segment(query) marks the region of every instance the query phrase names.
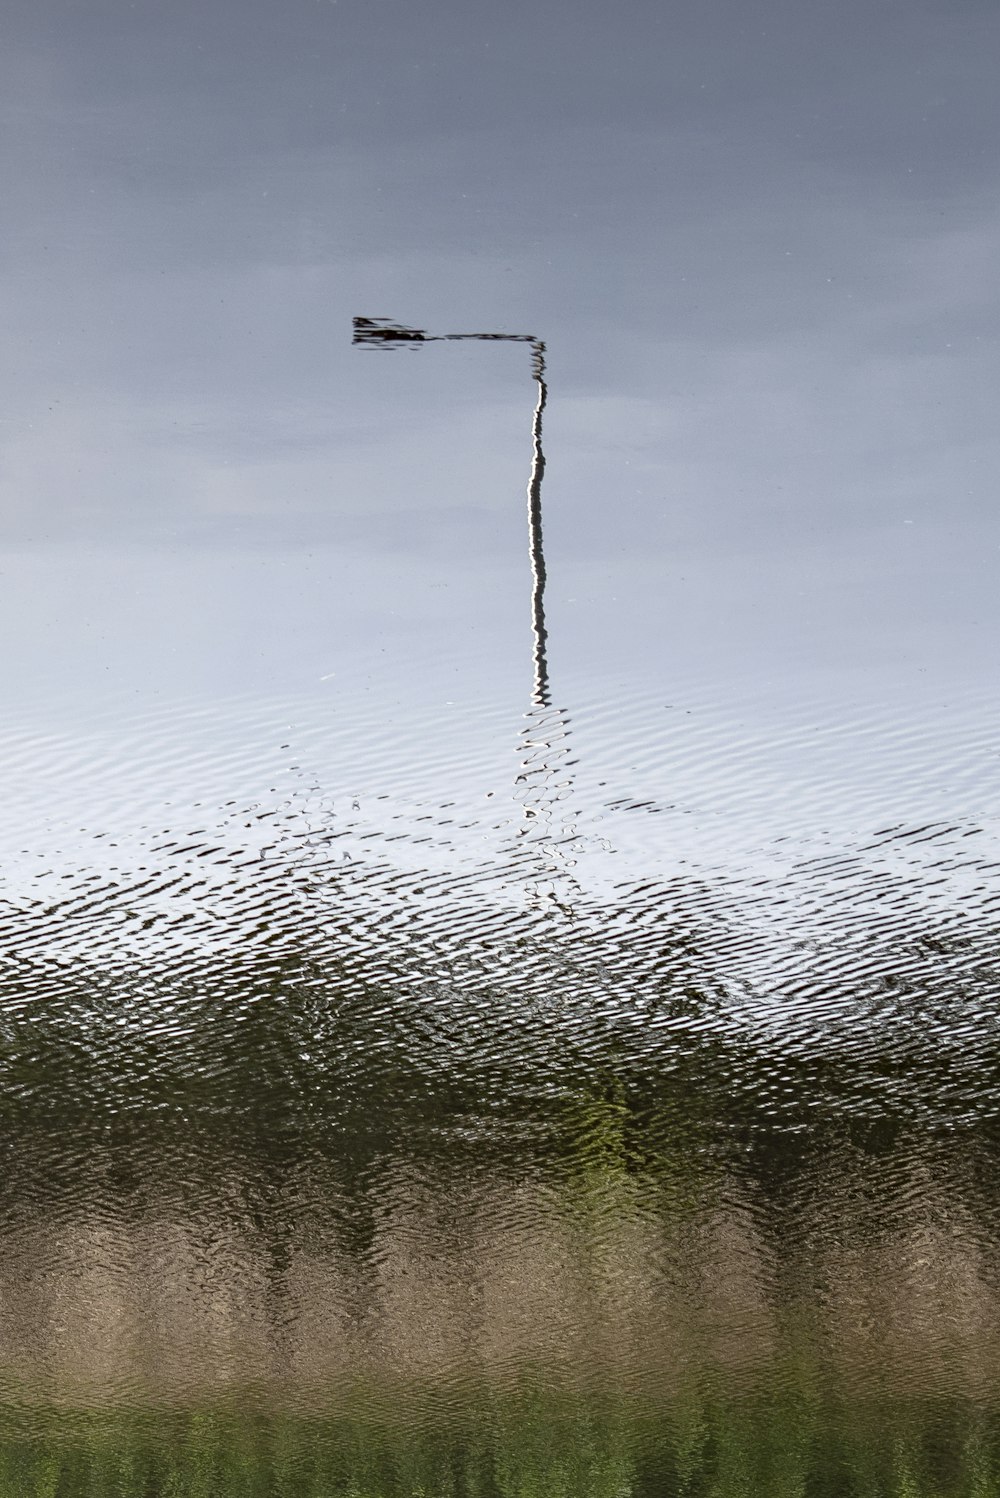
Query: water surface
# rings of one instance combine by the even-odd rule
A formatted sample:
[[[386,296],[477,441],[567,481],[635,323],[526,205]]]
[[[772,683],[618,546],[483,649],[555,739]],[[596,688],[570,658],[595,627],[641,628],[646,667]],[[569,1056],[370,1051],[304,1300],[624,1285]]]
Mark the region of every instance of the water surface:
[[[738,6],[523,8],[335,4],[71,5],[9,3],[0,65],[5,197],[0,758],[0,1481],[11,1494],[616,1495],[990,1494],[998,1478],[997,948],[1000,793],[995,672],[996,117],[997,17],[981,5]],[[430,338],[352,346],[355,316],[394,319]]]

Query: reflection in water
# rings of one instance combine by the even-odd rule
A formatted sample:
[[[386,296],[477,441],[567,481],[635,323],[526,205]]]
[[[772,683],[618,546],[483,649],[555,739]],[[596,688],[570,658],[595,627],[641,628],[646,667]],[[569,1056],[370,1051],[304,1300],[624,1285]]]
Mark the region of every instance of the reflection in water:
[[[996,927],[980,903],[976,930],[884,916],[909,894],[899,877],[866,929],[834,910],[800,948],[754,955],[752,920],[760,879],[719,894],[695,879],[627,882],[599,896],[582,889],[567,920],[531,900],[511,906],[508,868],[464,863],[455,808],[409,826],[340,825],[306,792],[142,839],[31,904],[8,902],[2,951],[0,1369],[5,1405],[4,1477],[13,1492],[496,1494],[986,1493],[998,1475],[994,1372],[1000,1355],[996,1130],[1000,1082],[993,1011]],[[770,1032],[754,1032],[739,1009],[751,999],[778,1012]],[[868,879],[886,897],[884,868],[870,851]],[[758,961],[758,992],[733,993]]]
[[[545,369],[545,343],[531,334],[482,333],[435,335],[381,318],[355,317],[353,321],[353,342],[364,347],[391,348],[399,346],[418,346],[430,342],[454,342],[471,341],[524,343],[530,345],[532,375],[537,385],[537,397],[532,426],[532,458],[528,490],[529,549],[532,577],[531,616],[533,636],[534,681],[532,696],[533,705],[549,707],[550,697],[544,600],[546,578],[542,526],[542,484],[545,468],[542,440],[543,415],[547,399],[547,387]]]
[[[531,334],[482,333],[437,335],[383,318],[354,317],[353,342],[359,346],[385,349],[419,346],[431,342],[479,341],[525,343],[531,347],[531,373],[538,390],[532,421],[532,457],[527,492],[529,555],[532,581],[531,610],[533,677],[531,704],[520,738],[520,769],[515,796],[522,808],[522,822],[516,832],[520,843],[514,854],[514,873],[531,903],[570,914],[573,898],[581,893],[573,877],[575,830],[562,807],[572,789],[569,718],[565,710],[552,704],[548,661],[548,635],[545,617],[546,570],[543,535],[542,486],[544,475],[543,416],[547,400],[545,343]]]
[[[536,341],[533,345],[532,367],[538,390],[532,429],[532,464],[528,488],[529,545],[533,582],[531,618],[534,640],[534,657],[535,673],[533,700],[538,706],[547,706],[550,698],[547,659],[547,635],[544,611],[544,595],[546,580],[542,527],[542,482],[546,465],[542,444],[542,420],[547,398],[544,357],[544,344]]]
[[[434,766],[448,799],[411,805],[378,793],[363,807],[294,766],[256,797],[169,808],[137,827],[110,807],[83,860],[37,840],[0,886],[0,1492],[56,1495],[494,1495],[498,1498],[658,1498],[662,1494],[987,1495],[1000,1484],[998,1226],[997,827],[965,819],[875,822],[848,836],[813,829],[733,857],[737,812],[699,860],[683,829],[716,815],[586,779],[569,754],[567,716],[552,703],[547,666],[541,512],[544,347],[528,337],[537,385],[529,498],[534,673],[517,790],[485,801],[475,773],[463,793],[457,760]],[[662,717],[617,710],[631,763],[666,754]],[[373,346],[439,341],[418,330],[362,321],[355,337]],[[784,804],[782,775],[768,763],[745,781]],[[578,710],[597,753],[607,702]],[[749,753],[732,718],[719,740]],[[675,744],[669,773],[680,781],[686,761]],[[360,723],[374,765],[383,743]],[[694,740],[690,759],[724,752]]]

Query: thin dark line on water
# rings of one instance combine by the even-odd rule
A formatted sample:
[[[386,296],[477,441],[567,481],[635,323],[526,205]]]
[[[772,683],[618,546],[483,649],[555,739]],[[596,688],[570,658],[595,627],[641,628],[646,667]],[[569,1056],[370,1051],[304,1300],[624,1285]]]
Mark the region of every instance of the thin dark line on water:
[[[529,549],[533,583],[531,607],[534,671],[533,702],[539,706],[549,706],[551,701],[547,653],[547,630],[545,621],[544,596],[547,577],[544,557],[542,523],[542,484],[545,468],[545,460],[542,442],[542,421],[547,399],[547,384],[545,379],[544,344],[536,341],[533,358],[533,374],[538,386],[538,397],[534,412],[532,430],[533,456],[528,488]]]
[[[523,819],[517,835],[528,840],[514,855],[519,876],[526,879],[528,866],[534,870],[534,898],[544,904],[570,910],[559,902],[556,885],[570,885],[575,900],[583,893],[572,871],[576,860],[570,851],[575,833],[568,807],[560,807],[573,783],[569,750],[569,721],[563,709],[553,707],[548,660],[548,633],[545,615],[546,568],[542,524],[542,485],[546,466],[543,445],[543,418],[548,396],[544,342],[531,334],[475,333],[432,335],[423,330],[380,318],[354,318],[353,343],[371,347],[417,346],[432,341],[473,341],[528,343],[532,352],[531,372],[538,391],[532,418],[532,457],[527,492],[529,558],[531,573],[532,687],[529,710],[520,736],[517,793]]]
[[[532,577],[531,616],[533,640],[533,675],[532,706],[550,707],[551,699],[547,653],[547,630],[545,621],[544,596],[547,575],[544,556],[542,525],[542,484],[545,468],[542,440],[542,421],[547,399],[547,384],[545,376],[545,343],[534,335],[499,333],[457,333],[437,335],[383,318],[354,317],[352,343],[361,346],[383,348],[415,346],[434,341],[476,341],[526,343],[532,347],[532,376],[538,387],[538,396],[532,419],[532,463],[528,487],[529,552]]]

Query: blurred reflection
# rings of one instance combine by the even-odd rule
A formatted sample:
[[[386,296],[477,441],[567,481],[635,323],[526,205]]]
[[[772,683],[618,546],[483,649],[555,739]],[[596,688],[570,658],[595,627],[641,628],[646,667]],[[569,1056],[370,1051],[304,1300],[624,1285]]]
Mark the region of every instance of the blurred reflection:
[[[572,787],[569,716],[564,709],[553,705],[548,664],[548,634],[545,617],[545,591],[547,578],[543,537],[542,487],[544,474],[543,417],[548,395],[545,362],[545,343],[533,335],[500,333],[434,334],[386,319],[357,316],[353,322],[353,343],[362,347],[386,349],[420,346],[427,343],[472,341],[525,343],[531,347],[531,373],[538,390],[532,421],[532,448],[527,500],[531,596],[533,680],[530,707],[520,737],[520,766],[515,795],[523,816],[516,835],[524,843],[514,854],[514,870],[531,904],[572,916],[572,897],[581,893],[573,877],[575,829],[567,817],[567,803]]]
[[[1000,715],[995,703],[997,262],[996,6],[746,4],[465,7],[451,3],[131,5],[9,0],[0,61],[5,274],[0,626],[5,632],[0,894],[0,1496],[111,1498],[984,1498],[999,1491]],[[419,299],[430,330],[358,318],[355,343],[397,359],[332,358],[317,330],[387,296]],[[543,344],[533,335],[433,333],[433,328],[542,326],[561,362],[550,402]],[[520,388],[491,353],[424,344],[519,342]],[[529,578],[511,500],[527,476]],[[511,604],[530,591],[530,652]]]
[[[585,844],[614,817],[667,817],[671,807],[602,788],[578,819],[567,715],[553,703],[548,673],[542,521],[544,346],[527,336],[536,386],[528,496],[534,674],[512,822],[495,800],[460,805],[455,794],[415,813],[336,806],[295,765],[257,801],[234,799],[118,840],[97,832],[84,868],[45,862],[27,893],[7,898],[0,926],[0,1226],[0,1475],[13,1493],[352,1493],[407,1498],[416,1492],[602,1498],[663,1494],[987,1494],[1000,1480],[995,1371],[1000,1355],[998,1100],[994,849],[972,822],[893,823],[841,847],[819,832],[761,871],[625,864],[609,838],[597,879],[580,877]],[[370,348],[449,340],[370,320],[354,336]],[[663,729],[640,736],[659,753]]]
[[[418,346],[430,342],[454,342],[473,341],[525,343],[531,347],[531,371],[537,386],[537,399],[532,421],[532,458],[528,489],[529,550],[532,578],[531,615],[533,638],[534,681],[532,695],[532,704],[542,707],[550,706],[550,695],[544,601],[546,578],[542,526],[542,484],[545,468],[545,460],[542,442],[543,414],[547,399],[547,385],[545,375],[545,343],[531,334],[481,333],[436,335],[382,318],[375,319],[358,316],[353,321],[353,342],[363,347],[391,349],[402,346]]]

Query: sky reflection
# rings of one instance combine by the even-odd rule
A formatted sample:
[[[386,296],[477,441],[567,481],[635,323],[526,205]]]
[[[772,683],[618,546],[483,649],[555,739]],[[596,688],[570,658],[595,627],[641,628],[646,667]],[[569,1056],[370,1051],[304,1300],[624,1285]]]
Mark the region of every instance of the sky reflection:
[[[445,358],[356,359],[345,336],[360,308],[435,328],[538,329],[548,344],[546,526],[550,655],[563,704],[657,699],[684,713],[725,700],[751,740],[808,717],[842,737],[838,771],[850,805],[877,805],[886,783],[852,723],[901,713],[919,779],[936,773],[921,755],[943,735],[977,742],[990,732],[999,535],[994,514],[997,213],[992,9],[980,5],[764,6],[581,8],[468,9],[296,1],[291,7],[67,5],[10,5],[2,67],[5,330],[0,622],[10,723],[70,739],[91,722],[256,698],[281,722],[324,719],[332,693],[381,701],[404,760],[416,722],[451,702],[491,702],[515,724],[531,689],[523,510],[526,404],[521,349],[454,344]],[[1000,783],[984,758],[973,774],[977,811],[995,814]],[[454,753],[479,761],[471,714],[442,728]],[[931,792],[937,813],[957,804],[944,768]],[[217,714],[219,756],[241,729]],[[788,816],[808,818],[791,783]],[[701,799],[730,794],[709,776]]]

